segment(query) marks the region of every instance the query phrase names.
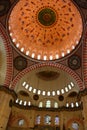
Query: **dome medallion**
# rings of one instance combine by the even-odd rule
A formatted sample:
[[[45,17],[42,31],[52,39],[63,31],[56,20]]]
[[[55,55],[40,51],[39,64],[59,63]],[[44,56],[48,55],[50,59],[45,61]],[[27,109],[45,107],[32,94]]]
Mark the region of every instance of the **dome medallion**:
[[[21,0],[13,8],[9,17],[9,23],[8,21],[9,27],[9,34],[12,40],[13,45],[22,53],[28,58],[30,57],[39,60],[54,60],[62,58],[70,53],[79,43],[82,33],[83,28],[81,15],[80,14],[78,10],[75,6],[71,0],[64,0],[66,1],[60,0],[43,0],[45,1],[39,0],[40,1],[36,0]]]
[[[54,10],[49,8],[44,7],[46,8],[41,9],[39,13],[38,14],[38,19],[37,19],[42,25],[46,26],[50,26],[54,24],[56,20],[56,14]]]

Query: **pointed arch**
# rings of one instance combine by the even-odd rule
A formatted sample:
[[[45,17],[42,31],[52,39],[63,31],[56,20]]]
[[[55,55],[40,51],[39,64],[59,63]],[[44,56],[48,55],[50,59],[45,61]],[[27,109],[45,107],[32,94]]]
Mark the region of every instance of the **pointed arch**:
[[[1,64],[2,63],[0,66],[1,76],[0,78],[2,79],[2,80],[1,84],[7,86],[9,86],[12,79],[13,70],[12,65],[12,50],[9,39],[6,33],[6,31],[2,24],[0,22],[0,51],[1,55],[0,53],[1,56],[0,60],[2,60]],[[2,51],[3,48],[3,53]]]

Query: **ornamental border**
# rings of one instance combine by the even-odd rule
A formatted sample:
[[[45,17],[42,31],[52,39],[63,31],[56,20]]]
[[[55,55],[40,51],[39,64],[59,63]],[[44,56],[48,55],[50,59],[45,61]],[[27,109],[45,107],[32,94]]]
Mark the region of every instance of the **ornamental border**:
[[[83,60],[82,62],[83,66],[83,79],[85,87],[86,89],[87,87],[87,26],[86,24],[85,31],[85,36],[83,42],[83,56],[82,54],[83,58],[82,57]]]
[[[66,72],[73,77],[76,81],[81,91],[84,89],[83,83],[80,77],[72,70],[70,68],[58,63],[52,62],[54,63],[48,63],[50,62],[46,63],[39,63],[35,65],[33,65],[25,69],[18,74],[14,79],[11,85],[11,89],[15,89],[15,87],[18,81],[27,73],[28,73],[33,70],[39,68],[43,67],[48,66],[56,67]]]
[[[12,50],[9,39],[6,33],[6,31],[2,24],[0,22],[0,36],[2,37],[5,49],[6,53],[6,57],[7,61],[6,64],[7,62],[7,68],[6,73],[5,80],[3,85],[8,86],[9,86],[12,79],[13,69],[13,65],[12,67],[13,61],[12,54]]]

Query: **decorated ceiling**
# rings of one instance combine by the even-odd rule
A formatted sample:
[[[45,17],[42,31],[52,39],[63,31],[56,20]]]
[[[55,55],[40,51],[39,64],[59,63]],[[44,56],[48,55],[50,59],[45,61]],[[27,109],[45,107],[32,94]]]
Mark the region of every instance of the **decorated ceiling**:
[[[76,94],[83,90],[87,87],[87,56],[87,35],[86,31],[87,17],[87,1],[69,0],[33,0],[1,0],[0,3],[0,84],[3,85],[12,90],[14,90],[17,95],[23,95],[24,93],[30,97],[31,101],[36,100],[40,101],[42,98],[53,98],[57,100],[57,98],[61,100],[64,98],[64,102],[68,95],[73,95],[72,93]]]
[[[65,56],[75,49],[76,46],[78,45],[81,38],[83,29],[83,25],[81,15],[78,9],[71,0],[64,1],[58,0],[49,1],[45,0],[44,1],[40,0],[21,0],[14,6],[10,12],[8,22],[8,28],[9,32],[8,32],[12,41],[12,42],[17,49],[18,47],[18,50],[28,57],[29,57],[40,60],[53,60],[58,59]]]

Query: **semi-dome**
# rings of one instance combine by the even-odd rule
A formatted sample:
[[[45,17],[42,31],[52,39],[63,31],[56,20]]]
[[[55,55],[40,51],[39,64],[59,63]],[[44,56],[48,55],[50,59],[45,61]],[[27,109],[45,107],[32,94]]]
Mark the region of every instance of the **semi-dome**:
[[[10,15],[8,25],[9,23],[9,34],[12,40],[14,45],[25,55],[27,55],[27,57],[29,57],[40,60],[53,60],[61,58],[65,56],[71,52],[76,47],[80,40],[82,33],[82,19],[80,14],[78,10],[71,0],[51,0],[43,0],[45,1],[39,0],[22,0],[18,2],[12,10]]]

